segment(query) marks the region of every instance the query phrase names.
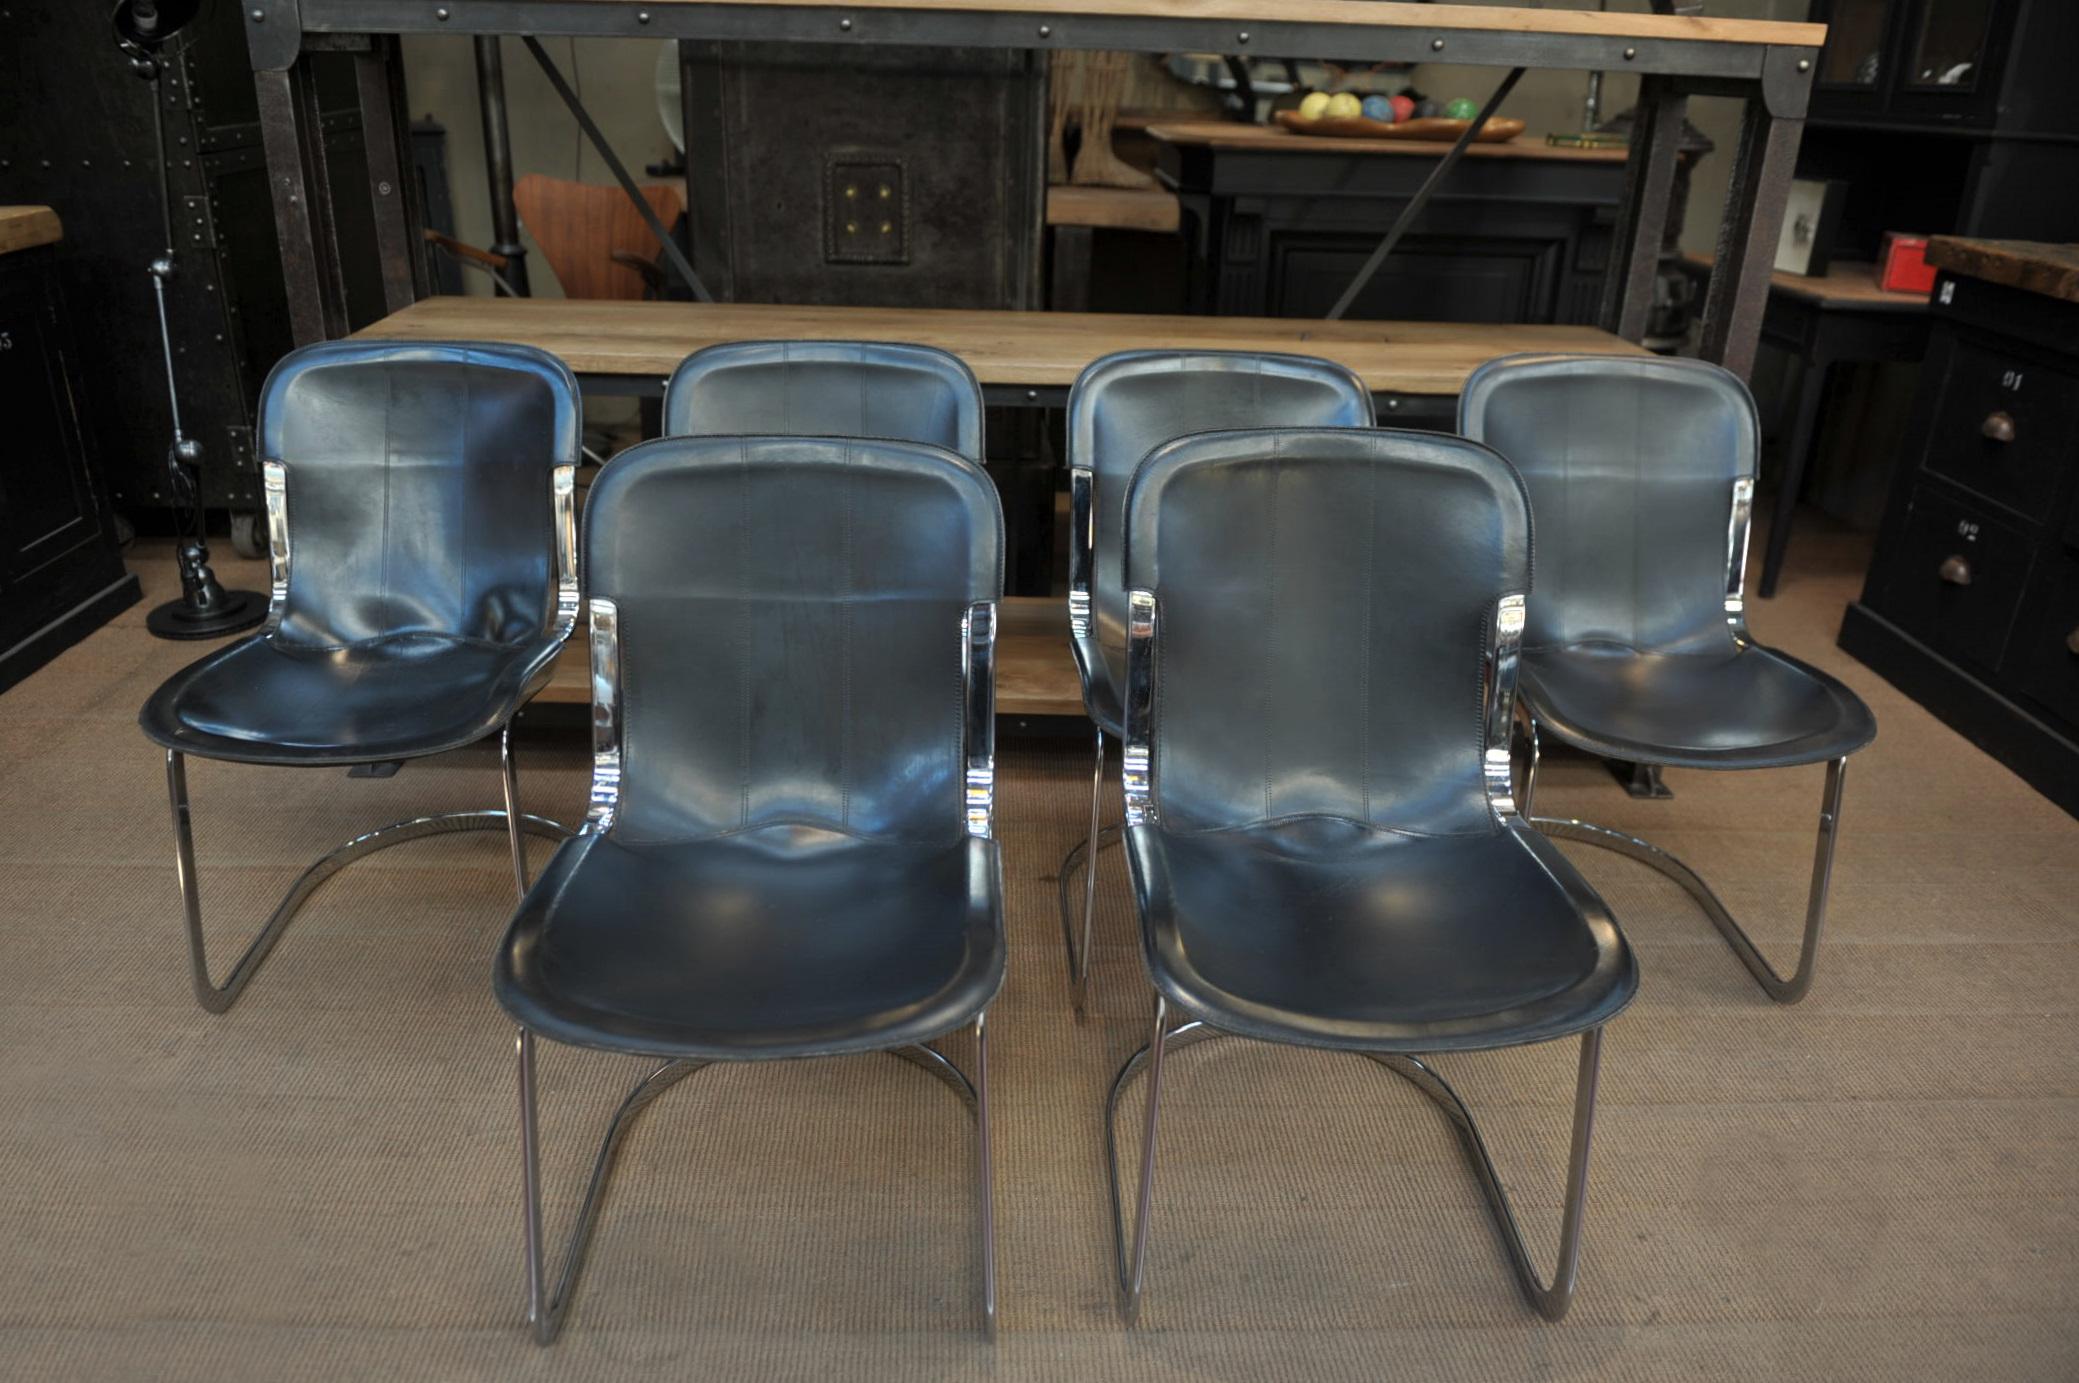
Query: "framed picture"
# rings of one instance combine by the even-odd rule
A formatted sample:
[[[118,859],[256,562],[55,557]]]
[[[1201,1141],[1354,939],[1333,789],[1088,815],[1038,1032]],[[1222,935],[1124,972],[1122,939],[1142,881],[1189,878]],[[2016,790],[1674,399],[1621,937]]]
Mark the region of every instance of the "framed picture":
[[[1794,179],[1791,183],[1773,266],[1778,271],[1810,276],[1822,276],[1827,272],[1849,184],[1842,180]]]

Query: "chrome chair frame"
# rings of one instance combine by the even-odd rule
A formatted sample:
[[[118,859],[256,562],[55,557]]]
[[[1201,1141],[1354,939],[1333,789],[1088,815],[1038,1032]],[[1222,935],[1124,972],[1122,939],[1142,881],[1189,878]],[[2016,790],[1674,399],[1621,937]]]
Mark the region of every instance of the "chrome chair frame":
[[[1087,839],[1069,847],[1057,872],[1057,903],[1070,982],[1072,1010],[1077,1024],[1087,1021],[1099,853],[1121,842],[1121,826],[1102,826],[1102,788],[1106,756],[1106,737],[1102,725],[1093,721],[1094,757]],[[1077,462],[1071,437],[1069,572],[1069,602],[1072,648],[1077,658],[1080,679],[1087,689],[1092,673],[1083,651],[1093,637],[1096,524],[1096,468]],[[1368,427],[1375,423],[1370,392],[1350,371],[1329,361],[1307,358],[1310,364],[1341,370],[1354,394],[1362,400]],[[1080,871],[1083,897],[1080,926],[1075,916],[1071,890]],[[1240,352],[1190,351],[1191,355],[1244,354]],[[1106,363],[1103,359],[1089,367],[1092,372]]]
[[[1383,1051],[1356,1051],[1414,1085],[1449,1118],[1484,1193],[1512,1269],[1527,1302],[1546,1320],[1557,1322],[1568,1313],[1577,1288],[1603,1030],[1600,1025],[1581,1032],[1565,1197],[1556,1267],[1549,1281],[1541,1275],[1471,1110],[1445,1078],[1418,1054]],[[1145,1289],[1162,1075],[1167,1051],[1228,1035],[1201,1018],[1169,1027],[1167,998],[1157,992],[1151,1040],[1123,1062],[1111,1085],[1106,1107],[1106,1170],[1112,1217],[1118,1311],[1129,1328],[1138,1322]],[[1525,618],[1525,596],[1508,593],[1497,604],[1487,657],[1484,774],[1490,811],[1502,822],[1519,815],[1513,785],[1512,727],[1516,718],[1515,690]],[[1128,826],[1155,821],[1158,809],[1151,790],[1151,723],[1157,605],[1153,591],[1130,591],[1123,781]],[[1126,1087],[1145,1067],[1147,1078],[1135,1214],[1128,1228],[1119,1178],[1118,1113]]]
[[[635,1083],[610,1120],[596,1156],[574,1225],[561,1253],[553,1289],[547,1280],[540,1167],[534,1032],[521,1025],[516,1038],[522,1165],[524,1248],[528,1321],[537,1344],[546,1346],[558,1339],[572,1302],[618,1151],[636,1117],[666,1090],[717,1060],[666,1059]],[[964,810],[968,834],[983,838],[993,836],[995,765],[994,705],[996,602],[976,602],[961,612],[964,722]],[[997,1276],[992,1154],[989,1117],[987,1009],[974,1018],[975,1062],[973,1076],[926,1042],[882,1050],[943,1081],[966,1104],[977,1123],[977,1171],[983,1329],[993,1340],[997,1319]],[[593,771],[589,810],[578,836],[601,834],[611,826],[618,808],[622,770],[618,611],[613,599],[588,600]]]
[[[1679,858],[1638,837],[1579,819],[1531,816],[1531,800],[1536,781],[1538,753],[1535,712],[1523,705],[1528,752],[1522,810],[1533,826],[1551,838],[1596,846],[1644,863],[1682,887],[1700,907],[1771,1000],[1784,1004],[1798,1003],[1810,990],[1828,900],[1848,761],[1846,755],[1827,761],[1801,944],[1795,968],[1787,976],[1775,969],[1707,883]],[[1751,476],[1734,481],[1728,525],[1724,615],[1736,644],[1745,646],[1753,642],[1746,623],[1744,592],[1754,489]]]
[[[559,841],[569,838],[571,831],[554,820],[521,812],[509,723],[500,732],[503,808],[454,812],[402,820],[358,835],[321,857],[300,875],[220,984],[211,977],[203,928],[184,753],[166,750],[168,797],[176,844],[176,873],[182,895],[194,993],[201,1008],[222,1015],[237,1002],[302,906],[325,881],[355,861],[381,850],[434,835],[479,830],[506,832],[516,881],[522,896],[527,884],[522,834]],[[558,587],[555,620],[557,642],[566,642],[573,629],[578,605],[574,464],[554,466],[551,487]],[[272,635],[279,627],[286,611],[292,553],[287,510],[287,464],[270,458],[262,466],[270,567],[270,604],[260,635]]]
[[[1121,837],[1121,827],[1101,827],[1102,790],[1106,757],[1104,728],[1093,721],[1094,753],[1087,839],[1072,846],[1059,865],[1057,900],[1070,979],[1072,1009],[1077,1023],[1086,1022],[1099,854],[1108,845],[1116,845]],[[1073,648],[1080,649],[1093,632],[1094,506],[1095,480],[1093,467],[1078,465],[1070,470],[1069,610]],[[1079,943],[1070,890],[1079,869],[1084,882]]]

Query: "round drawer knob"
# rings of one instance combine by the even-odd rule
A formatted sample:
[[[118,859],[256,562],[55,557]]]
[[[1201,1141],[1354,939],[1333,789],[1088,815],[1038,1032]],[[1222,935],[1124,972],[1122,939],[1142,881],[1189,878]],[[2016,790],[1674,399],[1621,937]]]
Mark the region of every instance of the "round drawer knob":
[[[2065,644],[2069,651],[2075,656],[2079,656],[2079,627],[2076,627],[2066,635]]]
[[[1973,573],[1969,561],[1961,555],[1953,555],[1942,561],[1937,573],[1943,581],[1956,586],[1967,586],[1972,583]]]
[[[2004,411],[1995,411],[1987,416],[1981,425],[1981,434],[1987,439],[2002,443],[2010,443],[2015,440],[2016,432],[2014,420],[2010,414]]]

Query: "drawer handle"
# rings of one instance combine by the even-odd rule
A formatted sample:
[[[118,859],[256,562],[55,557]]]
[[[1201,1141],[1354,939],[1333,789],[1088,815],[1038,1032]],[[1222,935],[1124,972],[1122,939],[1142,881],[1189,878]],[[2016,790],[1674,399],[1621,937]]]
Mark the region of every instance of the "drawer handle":
[[[2075,656],[2079,656],[2079,627],[2075,627],[2065,638],[2066,648]]]
[[[1981,434],[1987,439],[2002,443],[2010,443],[2015,440],[2016,432],[2014,420],[2010,414],[2002,410],[1993,412],[1987,416],[1981,425]]]
[[[1967,586],[1972,583],[1973,575],[1971,566],[1967,559],[1960,555],[1951,555],[1942,562],[1937,573],[1943,581],[1956,586]]]

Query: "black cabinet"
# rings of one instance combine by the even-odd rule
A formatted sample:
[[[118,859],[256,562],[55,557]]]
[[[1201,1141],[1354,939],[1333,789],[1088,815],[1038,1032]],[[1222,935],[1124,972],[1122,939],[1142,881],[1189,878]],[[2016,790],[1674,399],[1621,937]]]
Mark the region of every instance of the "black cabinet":
[[[1848,609],[1840,644],[2068,809],[2079,815],[2079,303],[1945,271],[1932,303],[1933,330],[1921,394],[1862,598]]]
[[[1157,129],[1159,177],[1177,193],[1186,221],[1190,311],[1220,315],[1320,318],[1326,314],[1435,166],[1438,149],[1379,151],[1338,147],[1345,141],[1288,139],[1253,127],[1182,122]],[[1348,313],[1352,319],[1595,324],[1625,170],[1623,155],[1524,146],[1484,146],[1458,164]]]
[[[2079,132],[2079,102],[2065,72],[2079,46],[2079,26],[2071,0],[1813,0],[1809,17],[1830,27],[1815,80],[1809,116],[1816,122],[1868,122],[1990,130],[2002,128],[2036,133]]]
[[[0,255],[0,417],[6,420],[7,438],[0,450],[0,690],[12,685],[139,598],[138,584],[122,565],[111,518],[91,464],[89,418],[76,391],[77,373],[56,272],[57,249],[41,246]]]

